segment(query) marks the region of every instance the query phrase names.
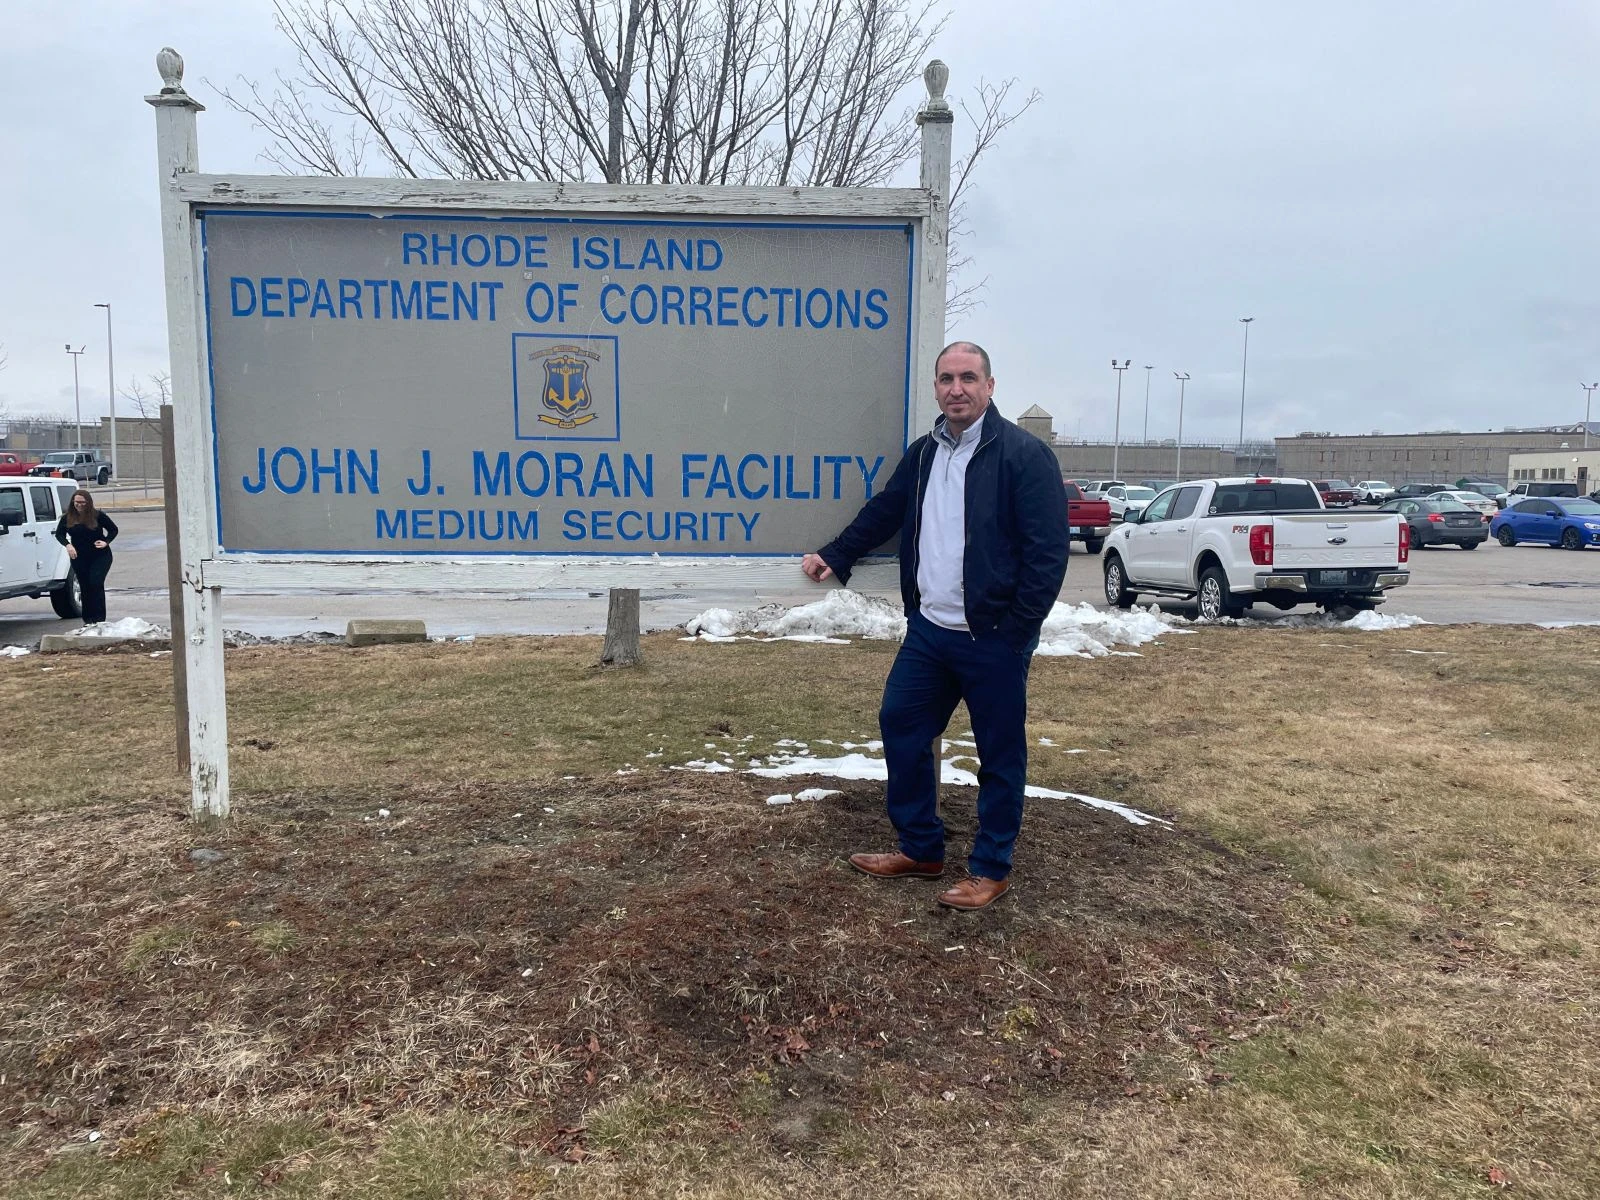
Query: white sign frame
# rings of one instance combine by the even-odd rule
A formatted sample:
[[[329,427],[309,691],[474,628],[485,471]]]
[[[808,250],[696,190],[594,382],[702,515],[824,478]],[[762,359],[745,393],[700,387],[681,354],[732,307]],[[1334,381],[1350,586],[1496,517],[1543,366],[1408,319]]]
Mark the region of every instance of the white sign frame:
[[[236,209],[396,210],[611,214],[669,218],[903,219],[913,226],[911,402],[906,411],[906,444],[930,427],[937,412],[932,386],[932,361],[944,343],[952,112],[942,97],[949,71],[936,59],[923,75],[930,95],[917,119],[922,129],[921,187],[913,188],[728,187],[214,175],[199,173],[196,114],[204,109],[182,87],[182,59],[166,48],[156,57],[164,89],[146,100],[155,108],[176,450],[177,503],[185,627],[185,656],[190,730],[192,806],[196,813],[224,816],[230,811],[225,682],[222,657],[221,594],[227,588],[378,588],[435,591],[528,591],[553,588],[788,586],[799,577],[794,557],[400,556],[253,554],[219,549],[202,248],[197,212]],[[854,578],[863,586],[893,586],[894,565],[867,565]]]

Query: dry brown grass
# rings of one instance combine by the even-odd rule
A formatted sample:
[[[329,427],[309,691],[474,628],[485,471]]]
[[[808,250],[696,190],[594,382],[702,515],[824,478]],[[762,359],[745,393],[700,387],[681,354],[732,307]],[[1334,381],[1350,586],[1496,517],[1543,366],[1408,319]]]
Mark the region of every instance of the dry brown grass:
[[[0,841],[0,1098],[15,1131],[0,1164],[25,1196],[210,1194],[244,1182],[271,1195],[768,1196],[1039,1194],[1069,1196],[1411,1196],[1600,1194],[1591,1114],[1600,1109],[1600,1059],[1594,698],[1600,694],[1600,631],[1428,628],[1382,635],[1224,629],[1171,638],[1139,659],[1039,661],[1034,689],[1034,781],[1138,805],[1178,821],[1166,834],[1072,808],[1031,806],[1012,898],[977,922],[939,921],[918,892],[874,887],[828,865],[844,850],[882,838],[874,788],[852,785],[839,805],[767,809],[759,781],[667,775],[658,765],[719,751],[764,753],[781,736],[869,736],[890,647],[691,646],[654,636],[642,673],[596,672],[596,639],[532,639],[365,650],[264,648],[229,652],[237,822],[210,832],[181,821],[184,786],[169,770],[165,661],[114,655],[0,663],[8,710],[37,712],[43,694],[63,724],[17,723],[5,746]],[[223,867],[194,870],[185,850],[204,842],[230,851]],[[73,713],[89,714],[70,762],[57,749]],[[113,1151],[71,1150],[92,1119]]]

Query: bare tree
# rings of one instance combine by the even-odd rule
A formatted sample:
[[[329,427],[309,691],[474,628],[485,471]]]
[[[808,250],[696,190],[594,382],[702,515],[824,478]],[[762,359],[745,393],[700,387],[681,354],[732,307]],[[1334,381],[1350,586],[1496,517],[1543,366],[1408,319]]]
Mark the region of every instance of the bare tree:
[[[170,373],[164,371],[148,374],[143,382],[136,376],[131,376],[128,383],[118,393],[135,411],[140,419],[139,454],[140,474],[147,482],[149,477],[147,447],[154,432],[154,443],[160,445],[160,408],[170,401]]]
[[[245,79],[222,96],[269,135],[264,157],[281,170],[334,175],[362,174],[370,161],[400,175],[482,179],[871,187],[888,183],[918,148],[912,108],[895,102],[918,77],[944,22],[930,0],[431,0],[275,0],[277,25],[298,52],[298,78],[279,77],[270,95]],[[957,161],[952,196],[952,232],[963,231],[961,203],[980,157],[1039,97],[1031,91],[1012,107],[1014,81],[979,85],[974,98],[959,105],[973,132],[970,151]],[[954,310],[969,308],[982,284],[951,289]]]

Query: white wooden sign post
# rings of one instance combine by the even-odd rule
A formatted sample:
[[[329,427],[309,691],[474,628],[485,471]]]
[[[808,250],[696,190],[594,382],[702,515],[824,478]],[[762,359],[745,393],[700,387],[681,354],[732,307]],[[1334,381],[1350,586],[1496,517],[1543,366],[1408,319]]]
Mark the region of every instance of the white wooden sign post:
[[[799,556],[828,539],[891,474],[901,452],[937,415],[931,368],[944,339],[952,117],[942,62],[927,67],[920,187],[904,189],[658,186],[207,175],[199,173],[195,101],[183,90],[181,58],[164,48],[156,112],[176,445],[177,504],[194,811],[226,816],[229,789],[221,604],[225,588],[395,588],[433,591],[794,585]],[[884,561],[857,571],[858,586],[889,586],[896,568]]]

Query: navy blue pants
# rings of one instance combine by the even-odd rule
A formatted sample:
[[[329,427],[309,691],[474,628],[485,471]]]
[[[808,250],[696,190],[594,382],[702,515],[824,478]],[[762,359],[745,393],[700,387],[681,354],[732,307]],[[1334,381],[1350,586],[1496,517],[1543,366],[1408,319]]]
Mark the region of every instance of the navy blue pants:
[[[914,612],[908,619],[907,634],[886,682],[879,719],[888,771],[887,808],[903,853],[920,863],[945,860],[945,828],[937,810],[934,740],[942,735],[959,701],[967,701],[980,765],[977,803],[978,829],[968,861],[970,874],[1004,880],[1010,873],[1013,846],[1021,827],[1026,780],[1027,746],[1025,727],[1027,678],[1037,637],[1020,653],[997,636],[946,630]]]

